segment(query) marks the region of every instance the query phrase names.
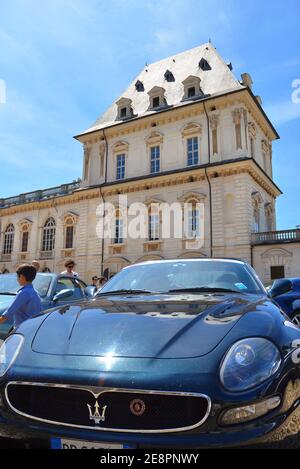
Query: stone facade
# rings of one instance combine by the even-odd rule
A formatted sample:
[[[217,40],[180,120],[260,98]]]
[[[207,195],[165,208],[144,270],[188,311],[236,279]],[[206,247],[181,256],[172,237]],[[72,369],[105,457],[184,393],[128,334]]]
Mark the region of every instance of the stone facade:
[[[159,87],[159,98],[163,104],[158,110],[150,109],[145,99],[155,99],[156,87],[146,86],[152,68],[141,74],[139,82],[143,84],[147,97],[140,98],[141,90],[121,97],[91,129],[76,137],[83,145],[83,173],[81,182],[7,199],[0,200],[1,239],[0,272],[13,271],[20,262],[39,259],[43,269],[60,272],[67,257],[77,262],[77,270],[86,281],[108,269],[111,275],[130,263],[148,259],[212,256],[238,257],[252,262],[265,281],[269,280],[267,266],[279,260],[263,246],[252,246],[252,232],[276,230],[275,203],[280,191],[272,179],[272,143],[278,136],[249,87],[237,81],[210,44],[191,52],[187,52],[190,62],[205,52],[206,58],[212,65],[211,70],[199,71],[196,78],[185,61],[183,70],[184,53],[172,59],[181,66],[173,70],[175,79],[181,72],[182,83],[172,90],[172,82]],[[194,200],[203,202],[204,212],[201,222],[204,228],[204,245],[199,249],[187,249],[187,239],[125,239],[121,242],[99,237],[97,207],[104,201],[117,205],[119,195],[127,195],[127,205],[138,202],[148,204],[154,202],[171,204]],[[287,271],[292,275],[296,273],[298,250],[289,249],[287,254],[281,254],[290,267]],[[195,93],[186,88],[187,84],[204,82],[200,95],[187,100],[187,93]],[[159,172],[151,172],[151,154],[153,146],[159,149]],[[190,164],[188,150],[191,140],[197,143],[197,162]],[[211,92],[209,72],[217,92],[205,93],[205,87]],[[53,246],[49,242],[52,227],[55,231],[55,242]],[[162,61],[159,68],[163,73],[166,63]],[[218,76],[229,83],[218,84]],[[156,77],[159,69],[155,63]],[[13,228],[13,237],[8,233]],[[127,119],[120,118],[127,113]],[[175,100],[176,93],[181,97]]]

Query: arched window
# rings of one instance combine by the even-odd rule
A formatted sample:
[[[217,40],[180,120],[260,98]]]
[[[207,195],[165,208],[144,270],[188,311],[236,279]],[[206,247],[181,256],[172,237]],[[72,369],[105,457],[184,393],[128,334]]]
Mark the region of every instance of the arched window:
[[[51,217],[49,218],[48,218],[43,228],[42,249],[42,251],[47,252],[53,251],[54,249],[55,243],[55,239],[56,225],[55,220]]]
[[[65,221],[65,248],[67,249],[71,249],[73,248],[74,240],[74,219],[71,217],[67,217]]]
[[[4,255],[11,254],[13,250],[14,238],[15,231],[14,226],[13,224],[9,224],[6,229],[4,235],[3,253]]]
[[[27,224],[23,224],[21,230],[21,252],[23,253],[28,251],[29,233],[29,227]]]

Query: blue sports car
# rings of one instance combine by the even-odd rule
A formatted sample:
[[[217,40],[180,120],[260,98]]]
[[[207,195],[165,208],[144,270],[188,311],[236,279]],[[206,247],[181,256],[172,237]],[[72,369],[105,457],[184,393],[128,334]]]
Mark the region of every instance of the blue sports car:
[[[52,273],[38,273],[33,283],[34,287],[40,296],[42,305],[42,310],[46,310],[55,306],[64,305],[71,302],[90,297],[91,293],[84,282],[79,279],[73,279],[64,275],[59,275]],[[18,283],[16,274],[2,274],[0,277],[0,315],[8,308],[13,301],[20,287]],[[12,327],[12,323],[8,320],[0,325],[0,339],[4,340],[7,336],[9,331]]]
[[[243,445],[299,446],[300,412],[300,331],[270,298],[253,269],[243,261],[223,259],[174,260],[149,262],[129,266],[112,278],[93,299],[59,307],[41,316],[24,322],[6,341],[0,350],[0,432],[20,438],[33,436],[46,439],[52,448],[220,447]]]
[[[300,278],[291,278],[287,279],[281,279],[275,280],[269,290],[269,294],[283,310],[293,321],[296,325],[300,326]]]

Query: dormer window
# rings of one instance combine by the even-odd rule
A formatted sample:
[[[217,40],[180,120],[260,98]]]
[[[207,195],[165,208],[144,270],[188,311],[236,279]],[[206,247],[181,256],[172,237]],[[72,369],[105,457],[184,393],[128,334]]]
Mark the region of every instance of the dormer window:
[[[183,100],[191,99],[203,96],[203,93],[200,87],[200,81],[201,81],[199,77],[190,75],[192,76],[187,77],[182,83],[184,87],[184,93]]]
[[[200,67],[203,71],[207,71],[211,70],[211,66],[210,65],[206,59],[202,58],[199,63],[199,69]]]
[[[123,118],[127,116],[127,109],[128,108],[125,107],[121,108],[120,113],[120,117]]]
[[[144,91],[144,87],[143,83],[139,80],[135,83],[135,87],[138,92],[142,92]]]
[[[154,110],[166,105],[165,92],[165,88],[154,86],[148,93],[150,99],[150,103],[149,110]]]
[[[116,103],[118,107],[117,120],[126,119],[132,117],[133,117],[132,100],[128,98],[120,98]]]
[[[174,82],[175,80],[175,78],[172,72],[168,70],[167,70],[164,75],[165,80],[169,82]]]
[[[160,105],[160,98],[158,97],[154,97],[152,100],[152,107],[155,108],[159,107]]]
[[[195,87],[189,87],[188,90],[188,96],[189,98],[194,97],[195,97],[196,93],[196,91]]]

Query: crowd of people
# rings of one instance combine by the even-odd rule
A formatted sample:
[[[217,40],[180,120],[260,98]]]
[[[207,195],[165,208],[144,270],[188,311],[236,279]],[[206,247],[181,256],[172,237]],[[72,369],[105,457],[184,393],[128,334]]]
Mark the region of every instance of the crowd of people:
[[[41,301],[39,296],[33,286],[33,282],[41,268],[40,264],[37,260],[33,260],[30,264],[24,264],[18,267],[16,272],[18,281],[20,288],[13,302],[5,312],[0,317],[0,324],[4,322],[8,319],[12,320],[13,324],[12,330],[19,326],[24,321],[41,313]],[[74,270],[76,265],[73,260],[69,259],[65,264],[65,270],[60,274],[74,278],[78,278],[78,273]],[[100,276],[94,275],[90,284],[98,289],[102,287],[107,280],[104,276]]]
[[[76,264],[73,260],[69,259],[64,265],[66,270],[62,271],[61,274],[67,276],[75,278],[79,276],[77,272],[74,269],[76,265]],[[97,289],[102,287],[106,282],[107,281],[106,277],[94,275],[91,280],[91,286],[95,286]],[[36,272],[40,272],[40,265],[39,261],[35,260],[34,259],[31,263],[31,264],[36,270]]]

